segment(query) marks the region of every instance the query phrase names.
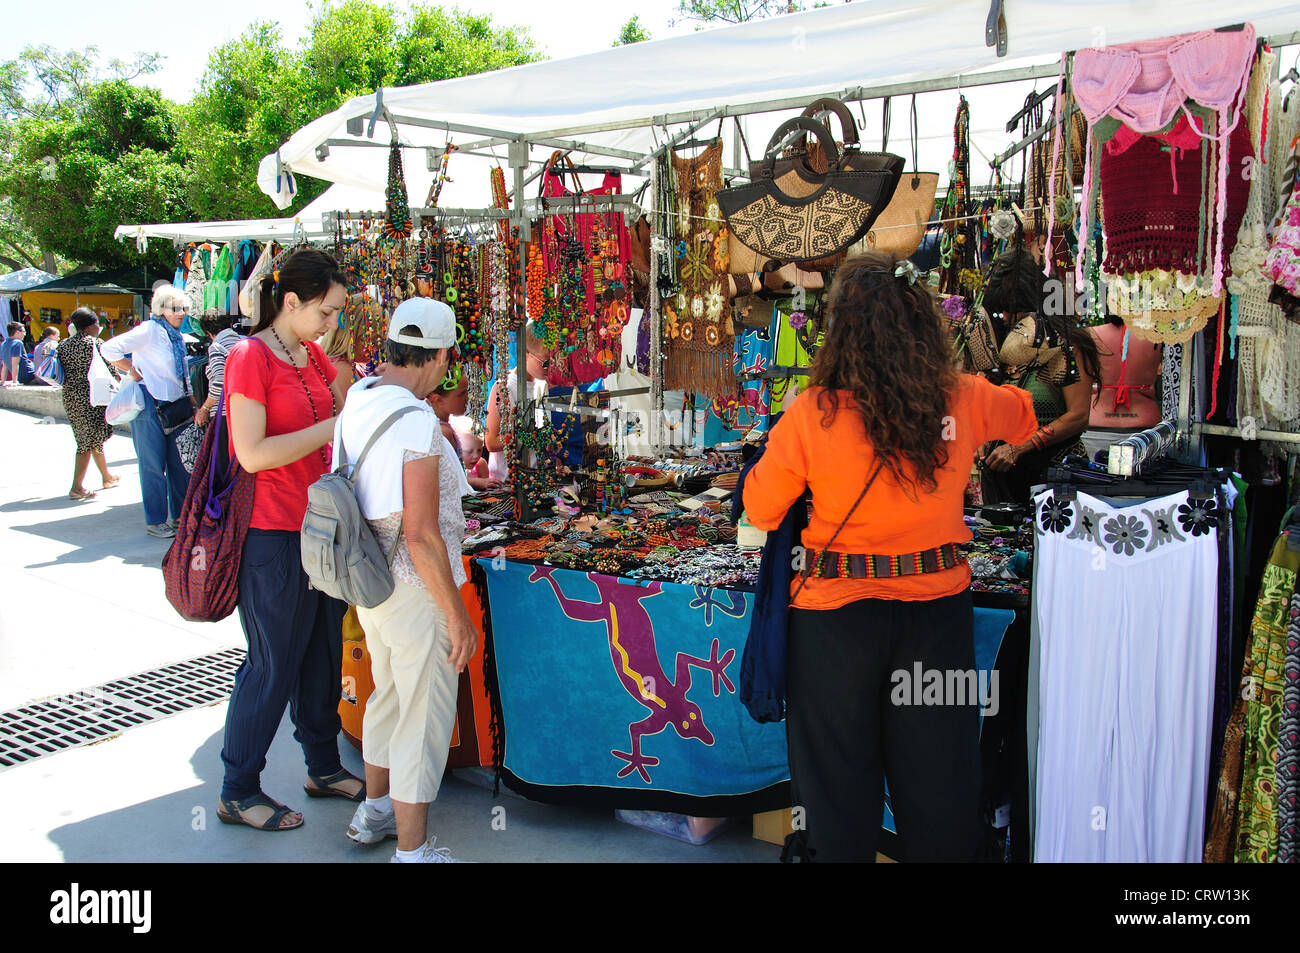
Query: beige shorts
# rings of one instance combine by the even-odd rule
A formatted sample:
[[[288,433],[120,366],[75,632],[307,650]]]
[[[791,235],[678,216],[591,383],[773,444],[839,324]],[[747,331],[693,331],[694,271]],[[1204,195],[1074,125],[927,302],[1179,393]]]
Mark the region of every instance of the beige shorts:
[[[405,803],[426,803],[435,800],[448,757],[456,713],[459,676],[447,660],[451,647],[446,619],[429,592],[395,578],[395,590],[388,600],[373,609],[358,608],[358,618],[365,632],[375,688],[366,705],[362,728],[363,756],[367,763],[390,770],[390,796]]]

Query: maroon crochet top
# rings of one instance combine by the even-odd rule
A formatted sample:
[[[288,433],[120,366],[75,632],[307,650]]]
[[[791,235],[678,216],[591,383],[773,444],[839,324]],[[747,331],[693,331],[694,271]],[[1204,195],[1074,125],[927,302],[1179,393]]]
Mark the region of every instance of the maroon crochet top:
[[[1212,223],[1216,212],[1215,190],[1218,178],[1208,161],[1203,182],[1201,150],[1212,145],[1203,141],[1199,150],[1174,149],[1173,158],[1160,138],[1150,135],[1141,137],[1118,155],[1103,147],[1100,163],[1102,203],[1106,237],[1104,269],[1108,274],[1127,274],[1156,269],[1203,275],[1213,268],[1215,250],[1211,234],[1205,236],[1198,265],[1197,256],[1203,192],[1205,221]],[[1245,209],[1250,183],[1243,170],[1249,166],[1242,158],[1253,154],[1246,122],[1239,122],[1229,138],[1224,260],[1233,248]]]

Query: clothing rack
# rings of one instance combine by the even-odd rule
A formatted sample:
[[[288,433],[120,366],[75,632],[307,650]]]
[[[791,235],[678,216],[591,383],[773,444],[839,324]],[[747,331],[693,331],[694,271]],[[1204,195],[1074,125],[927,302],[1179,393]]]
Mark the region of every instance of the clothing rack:
[[[1076,500],[1079,492],[1101,497],[1151,498],[1187,490],[1190,499],[1199,500],[1215,499],[1229,475],[1225,469],[1208,469],[1180,464],[1166,457],[1147,462],[1160,464],[1145,477],[1115,475],[1071,468],[1068,464],[1047,469],[1045,482],[1033,490],[1047,488],[1060,500]]]
[[[1147,464],[1168,454],[1175,444],[1178,433],[1176,427],[1168,421],[1162,421],[1155,426],[1131,435],[1109,446],[1108,473],[1127,477],[1139,475]]]

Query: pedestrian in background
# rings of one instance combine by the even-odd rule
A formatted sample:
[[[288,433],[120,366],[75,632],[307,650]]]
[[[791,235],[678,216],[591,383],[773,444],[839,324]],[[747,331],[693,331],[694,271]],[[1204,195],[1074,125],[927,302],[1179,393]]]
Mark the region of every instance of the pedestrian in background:
[[[70,499],[81,500],[95,497],[96,493],[85,489],[84,479],[92,459],[101,475],[103,489],[116,487],[122,479],[109,471],[103,451],[104,444],[112,435],[112,427],[105,421],[105,407],[90,405],[88,372],[92,361],[106,362],[100,351],[100,343],[97,337],[100,328],[99,317],[87,307],[75,309],[69,320],[74,330],[73,334],[58,344],[56,351],[58,361],[65,371],[62,399],[66,415],[72,428],[76,445],[73,482],[69,495]]]
[[[109,363],[142,384],[145,407],[130,425],[138,461],[146,530],[152,537],[173,538],[189,480],[177,446],[177,436],[193,418],[195,409],[190,389],[184,341],[179,330],[190,307],[186,294],[167,283],[156,288],[151,303],[152,318],[102,344],[102,353]]]
[[[222,400],[226,360],[231,350],[243,339],[238,329],[238,316],[235,324],[222,327],[225,319],[221,323],[204,318],[202,324],[203,330],[210,335],[211,341],[208,347],[205,374],[208,384],[208,390],[205,400],[198,408],[195,415],[195,424],[200,427],[206,426],[212,413]]]
[[[63,371],[56,355],[56,351],[60,338],[59,329],[54,326],[47,326],[42,333],[41,340],[33,350],[33,362],[36,374],[42,379],[52,385],[61,385],[63,381]]]

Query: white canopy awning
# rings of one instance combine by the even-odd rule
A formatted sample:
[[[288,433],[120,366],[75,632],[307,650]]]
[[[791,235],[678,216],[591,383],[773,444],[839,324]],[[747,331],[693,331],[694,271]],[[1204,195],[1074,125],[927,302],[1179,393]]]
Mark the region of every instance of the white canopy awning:
[[[321,217],[326,213],[348,208],[367,209],[383,205],[383,192],[346,185],[332,185],[320,196],[291,218],[206,222],[119,225],[113,236],[119,240],[132,240],[141,236],[183,242],[223,242],[241,239],[285,242],[293,239],[297,228],[308,241],[326,238],[333,234],[324,228]]]
[[[438,203],[444,207],[480,207],[490,204],[487,169],[507,165],[509,140],[526,135],[532,142],[532,161],[543,161],[552,149],[576,140],[575,161],[627,167],[665,141],[665,120],[674,133],[724,107],[741,112],[770,111],[744,120],[748,152],[756,158],[785,112],[822,94],[846,93],[857,99],[951,87],[956,76],[971,102],[972,173],[976,185],[988,179],[988,159],[1020,138],[1004,129],[1029,86],[1001,90],[987,105],[971,90],[997,72],[1002,80],[1017,75],[1034,78],[1039,91],[1051,86],[1062,51],[1134,41],[1250,21],[1261,38],[1300,28],[1294,3],[1247,0],[1228,5],[1212,0],[1005,0],[1009,58],[984,45],[989,0],[867,0],[498,71],[360,96],[303,127],[276,152],[262,159],[259,180],[274,182],[278,168],[380,192],[387,181],[390,128],[401,142],[410,205],[424,204],[437,154],[423,152],[453,142],[462,149],[450,158],[450,179]],[[948,92],[948,108],[927,99],[919,115],[920,165],[944,173],[951,150],[956,92]],[[890,151],[909,154],[907,102],[894,99]],[[880,143],[880,109],[853,110],[868,121],[862,139],[869,149]],[[727,121],[727,165],[736,166],[735,140]],[[701,128],[701,137],[714,135],[717,119]],[[640,183],[624,182],[626,192]]]

